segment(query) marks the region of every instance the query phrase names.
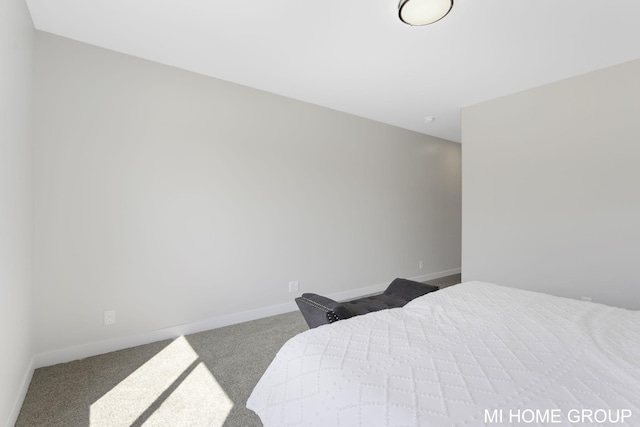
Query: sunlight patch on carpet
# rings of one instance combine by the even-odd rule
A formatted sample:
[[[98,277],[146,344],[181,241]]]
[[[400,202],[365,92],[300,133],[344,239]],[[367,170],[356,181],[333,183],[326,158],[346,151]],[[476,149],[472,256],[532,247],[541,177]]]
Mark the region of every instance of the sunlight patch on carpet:
[[[151,415],[144,425],[155,426],[165,425],[176,426],[201,426],[222,427],[233,406],[232,402],[202,361],[197,366],[169,397],[162,403],[161,407]],[[171,424],[166,422],[172,420]]]
[[[148,425],[193,426],[197,425],[222,426],[233,406],[232,402],[203,362],[198,362],[199,357],[184,337],[179,337],[94,403],[90,406],[90,427],[107,427],[139,425]]]

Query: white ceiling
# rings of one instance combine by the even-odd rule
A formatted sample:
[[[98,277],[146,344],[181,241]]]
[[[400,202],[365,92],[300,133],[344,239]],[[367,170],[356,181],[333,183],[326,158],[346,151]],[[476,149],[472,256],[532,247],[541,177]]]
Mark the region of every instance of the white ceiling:
[[[460,113],[461,107],[627,61],[640,58],[640,0],[456,0],[452,12],[441,21],[425,27],[408,27],[397,18],[397,0],[248,0],[236,1],[198,0],[27,0],[36,28],[80,41],[405,128],[455,141],[461,142]],[[425,124],[424,116],[436,116],[435,122]]]

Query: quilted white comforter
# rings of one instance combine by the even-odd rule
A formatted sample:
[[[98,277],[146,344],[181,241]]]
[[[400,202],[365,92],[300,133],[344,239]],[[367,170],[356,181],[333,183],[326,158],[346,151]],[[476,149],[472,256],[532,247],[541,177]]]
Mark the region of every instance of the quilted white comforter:
[[[401,308],[376,312],[316,328],[297,335],[285,344],[253,391],[246,405],[259,415],[265,426],[400,426],[553,425],[590,425],[595,424],[640,426],[640,312],[627,310],[478,282],[468,282],[425,295]]]

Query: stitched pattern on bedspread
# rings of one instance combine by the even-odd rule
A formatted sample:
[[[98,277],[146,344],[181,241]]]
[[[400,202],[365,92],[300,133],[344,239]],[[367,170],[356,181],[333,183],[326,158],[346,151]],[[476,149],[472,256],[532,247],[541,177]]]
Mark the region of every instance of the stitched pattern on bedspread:
[[[631,410],[640,417],[637,399],[640,393],[640,313],[483,283],[472,282],[444,289],[419,298],[401,308],[372,313],[314,329],[296,336],[285,345],[252,393],[246,406],[258,413],[266,426],[429,426],[484,425],[484,410],[528,408],[535,409],[610,408]]]

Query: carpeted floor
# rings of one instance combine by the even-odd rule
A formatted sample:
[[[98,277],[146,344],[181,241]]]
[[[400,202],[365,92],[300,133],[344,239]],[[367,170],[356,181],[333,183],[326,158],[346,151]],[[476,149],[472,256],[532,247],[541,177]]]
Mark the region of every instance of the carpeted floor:
[[[441,289],[450,286],[461,283],[461,274],[457,274],[448,276],[437,279],[430,280],[423,282],[425,283],[435,285],[440,287]]]
[[[298,311],[284,314],[127,349],[36,370],[17,422],[16,427],[101,427],[138,426],[225,426],[262,426],[259,418],[244,406],[253,388],[277,352],[288,339],[309,328]],[[443,287],[460,283],[460,274],[425,282]]]
[[[288,339],[308,328],[299,311],[280,315],[185,336],[177,339],[158,342],[36,370],[32,380],[16,426],[42,427],[157,426],[261,426],[260,420],[253,412],[245,408],[245,403],[251,391],[277,352]]]

